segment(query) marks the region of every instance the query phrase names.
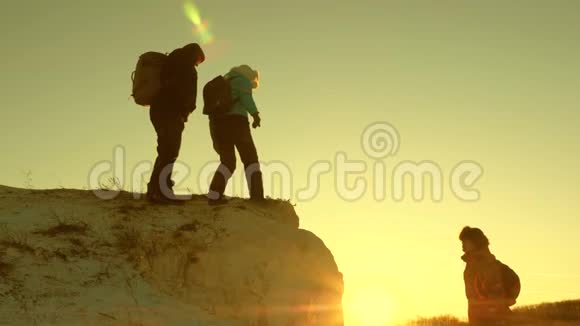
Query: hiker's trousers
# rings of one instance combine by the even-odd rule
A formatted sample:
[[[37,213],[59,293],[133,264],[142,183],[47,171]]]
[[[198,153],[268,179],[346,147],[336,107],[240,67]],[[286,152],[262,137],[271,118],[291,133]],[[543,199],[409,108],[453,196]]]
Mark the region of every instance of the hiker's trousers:
[[[163,191],[166,189],[172,190],[174,184],[171,178],[174,164],[178,157],[180,149],[185,122],[183,116],[172,113],[169,114],[156,107],[150,108],[150,119],[153,125],[157,135],[157,157],[154,164],[148,188],[148,192],[153,191]]]
[[[236,168],[236,159],[235,150],[237,149],[244,167],[246,179],[249,188],[250,198],[257,199],[263,198],[263,187],[262,174],[258,158],[257,150],[252,137],[251,133],[249,120],[243,116],[233,114],[218,118],[210,119],[209,127],[214,149],[220,158],[220,164],[214,175],[210,185],[210,191],[208,195],[209,199],[219,199],[223,195],[228,181]]]

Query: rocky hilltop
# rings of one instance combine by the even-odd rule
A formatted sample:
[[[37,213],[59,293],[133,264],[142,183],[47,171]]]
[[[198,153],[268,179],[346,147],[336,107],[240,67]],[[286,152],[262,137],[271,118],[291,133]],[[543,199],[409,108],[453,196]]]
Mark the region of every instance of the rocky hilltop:
[[[259,204],[236,198],[225,206],[209,207],[201,195],[181,206],[165,206],[153,205],[128,193],[121,193],[113,200],[101,200],[90,191],[60,189],[56,190],[27,190],[0,186],[0,325],[343,325],[342,306],[343,280],[331,252],[315,234],[299,228],[299,220],[291,203],[272,200]]]

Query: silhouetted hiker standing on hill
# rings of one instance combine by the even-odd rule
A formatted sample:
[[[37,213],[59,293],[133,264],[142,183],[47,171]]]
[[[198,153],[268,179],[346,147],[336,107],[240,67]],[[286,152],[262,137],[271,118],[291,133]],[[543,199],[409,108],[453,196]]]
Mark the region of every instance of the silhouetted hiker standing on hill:
[[[477,228],[465,227],[461,232],[459,238],[462,242],[464,254],[461,259],[467,263],[464,273],[465,290],[468,301],[468,313],[470,325],[485,326],[492,326],[509,325],[509,318],[511,313],[510,306],[514,305],[521,289],[519,278],[511,268],[497,260],[489,249],[489,240],[481,230]]]
[[[221,163],[214,175],[209,188],[208,202],[211,206],[227,203],[223,195],[228,181],[236,167],[235,149],[237,149],[244,166],[246,178],[248,184],[251,200],[264,200],[262,175],[256,149],[249,126],[248,113],[253,117],[252,128],[260,127],[261,121],[260,116],[251,92],[259,86],[259,72],[246,65],[232,68],[225,76],[219,76],[209,82],[204,88],[204,113],[209,116],[210,133],[215,151],[219,154]]]
[[[179,154],[181,144],[182,132],[190,114],[196,109],[197,86],[197,74],[196,67],[206,59],[201,47],[194,43],[175,50],[169,54],[161,71],[161,88],[150,107],[150,118],[157,134],[157,156],[148,186],[147,195],[148,200],[160,203],[180,203],[173,191],[174,182],[171,178],[174,164]]]

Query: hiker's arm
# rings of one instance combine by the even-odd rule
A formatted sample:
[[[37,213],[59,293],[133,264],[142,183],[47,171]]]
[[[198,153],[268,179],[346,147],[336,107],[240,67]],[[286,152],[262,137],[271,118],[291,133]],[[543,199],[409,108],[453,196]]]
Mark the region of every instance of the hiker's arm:
[[[193,73],[192,71],[185,70],[180,74],[179,79],[176,90],[178,94],[178,98],[183,100],[184,110],[183,112],[186,114],[186,118],[192,112],[196,109],[197,87],[197,73],[194,69]]]
[[[195,103],[197,78],[197,73],[194,68],[183,63],[182,59],[177,52],[169,55],[168,62],[168,69],[167,74],[170,81],[168,86],[171,96],[170,100],[173,107],[172,109],[177,111],[182,114],[184,119],[195,109],[196,101]]]
[[[252,90],[250,89],[252,88],[244,87],[240,89],[239,96],[239,100],[242,105],[246,110],[247,112],[253,116],[259,113],[256,105],[252,95]]]
[[[188,115],[193,112],[196,108],[197,92],[197,73],[198,72],[194,71],[194,76],[192,85],[190,91],[189,89],[191,95],[190,99],[191,101],[192,102],[188,103],[187,109]]]
[[[255,112],[257,113],[252,114],[253,120],[252,127],[255,128],[260,127],[261,125],[261,119],[259,113],[260,112]]]
[[[247,91],[242,90],[240,97],[240,99],[241,103],[248,113],[253,117],[253,121],[252,125],[253,129],[261,126],[261,119],[256,105],[251,94],[251,90]]]
[[[237,97],[240,104],[253,118],[252,128],[256,128],[259,127],[261,123],[261,119],[255,102],[253,98],[252,84],[248,81],[244,79],[240,78],[238,79],[234,79],[234,82],[237,83],[235,87],[237,91]]]

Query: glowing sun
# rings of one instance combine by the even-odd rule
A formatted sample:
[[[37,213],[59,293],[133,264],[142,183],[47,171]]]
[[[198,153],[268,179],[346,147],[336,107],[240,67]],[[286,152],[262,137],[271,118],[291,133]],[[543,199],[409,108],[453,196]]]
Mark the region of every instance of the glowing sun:
[[[344,294],[343,301],[343,308],[347,325],[374,326],[389,326],[394,320],[395,305],[390,295],[384,290],[373,288],[367,288],[363,289],[356,289]]]

